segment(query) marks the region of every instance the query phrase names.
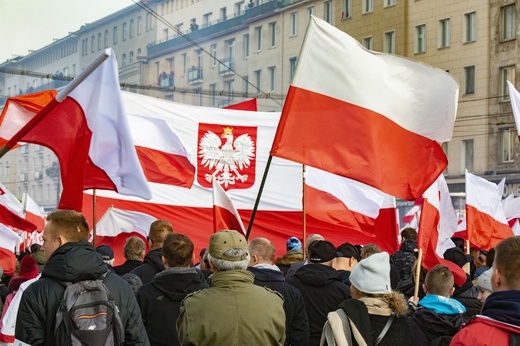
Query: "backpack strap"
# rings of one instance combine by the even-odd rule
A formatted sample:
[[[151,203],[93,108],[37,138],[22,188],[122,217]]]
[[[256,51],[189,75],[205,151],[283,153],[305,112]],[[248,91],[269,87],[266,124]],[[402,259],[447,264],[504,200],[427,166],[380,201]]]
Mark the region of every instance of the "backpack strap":
[[[352,333],[350,327],[350,323],[348,317],[344,311],[341,308],[337,310],[329,313],[323,329],[320,341],[320,346],[326,345],[331,346],[352,346]]]
[[[371,331],[371,327],[370,320],[367,307],[362,301],[355,299],[345,299],[339,306],[347,315],[349,319],[351,327],[353,337],[359,345],[363,345],[361,344],[372,345],[373,344]]]
[[[391,315],[385,325],[383,329],[376,339],[374,345],[379,345],[382,340],[390,328],[392,324],[395,317],[395,313],[393,311]]]

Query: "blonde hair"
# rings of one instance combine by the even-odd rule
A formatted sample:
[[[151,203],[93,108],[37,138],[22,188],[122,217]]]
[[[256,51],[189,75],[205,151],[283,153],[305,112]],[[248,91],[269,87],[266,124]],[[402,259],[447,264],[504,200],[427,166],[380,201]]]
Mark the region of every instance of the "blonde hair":
[[[392,311],[399,317],[407,315],[409,311],[408,306],[403,294],[395,291],[389,293],[381,294],[370,294],[363,292],[359,291],[356,287],[352,285],[351,287],[352,298],[358,299],[364,297],[374,298],[378,298],[387,303]]]

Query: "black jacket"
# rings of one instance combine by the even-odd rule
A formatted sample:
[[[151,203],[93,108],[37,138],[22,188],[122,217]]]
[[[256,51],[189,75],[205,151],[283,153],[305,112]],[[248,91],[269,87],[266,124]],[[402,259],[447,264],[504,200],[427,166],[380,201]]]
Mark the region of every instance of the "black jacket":
[[[408,317],[408,319],[414,340],[414,345],[448,345],[452,338],[462,327],[465,320],[462,314],[455,314],[451,315],[443,314],[439,314],[429,309],[423,308],[418,308],[412,316]]]
[[[267,287],[280,293],[284,299],[283,307],[286,315],[286,338],[285,345],[308,345],[309,341],[309,328],[308,319],[302,294],[294,287],[285,282],[283,272],[270,269],[254,267],[248,267],[248,270],[252,272],[255,276],[254,285]]]
[[[390,260],[394,265],[398,268],[401,280],[406,280],[411,274],[415,258],[414,255],[414,251],[417,246],[416,240],[406,239],[401,246],[399,251],[391,255]]]
[[[288,280],[288,283],[298,288],[303,297],[309,322],[310,338],[309,345],[319,345],[322,330],[328,313],[336,310],[341,302],[350,297],[349,287],[342,282],[340,274],[335,269],[319,264],[307,264],[298,269],[292,278]]]
[[[137,275],[142,281],[143,285],[152,281],[156,274],[163,271],[165,268],[162,262],[162,248],[150,251],[146,254],[144,259],[143,264],[132,270],[131,273]]]
[[[477,298],[479,292],[477,287],[473,285],[471,279],[467,275],[467,280],[461,287],[454,285],[455,289],[454,293],[452,297],[457,300],[464,305],[466,309],[466,313],[463,315],[467,319],[473,317],[480,313],[482,306],[480,302]]]
[[[180,313],[180,306],[183,299],[190,293],[209,287],[205,281],[202,273],[194,268],[168,268],[155,276],[151,282],[142,286],[137,293],[137,300],[140,307],[143,320],[149,338],[152,345],[180,345],[177,334],[175,323]]]
[[[58,281],[73,282],[98,278],[108,270],[107,266],[91,244],[85,241],[67,243],[55,250],[46,264],[40,279],[28,286],[22,297],[18,312],[15,331],[15,338],[29,345],[56,345],[60,343],[54,340],[55,316],[65,290],[64,285]],[[120,311],[120,316],[125,327],[125,345],[150,345],[145,330],[135,296],[130,286],[122,279],[113,273],[108,273],[105,282]]]
[[[115,273],[121,276],[132,271],[134,269],[138,267],[143,264],[143,262],[139,260],[127,260],[122,264],[118,266],[112,267],[115,272]]]

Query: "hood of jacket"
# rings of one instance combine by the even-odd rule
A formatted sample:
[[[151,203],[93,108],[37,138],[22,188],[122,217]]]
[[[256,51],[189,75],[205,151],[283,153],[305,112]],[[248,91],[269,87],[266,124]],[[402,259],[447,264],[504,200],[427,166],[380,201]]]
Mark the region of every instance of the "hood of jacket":
[[[403,251],[413,253],[417,246],[417,240],[407,239],[401,244],[400,251]]]
[[[341,277],[337,270],[327,266],[319,264],[310,264],[300,267],[294,275],[295,278],[297,278],[306,284],[310,286],[322,287],[327,285],[334,281],[338,281],[342,282]]]
[[[520,291],[510,290],[512,291],[501,291],[492,293],[486,300],[482,310],[482,315],[492,318],[496,320],[517,326],[520,326]]]
[[[282,271],[264,268],[250,267],[246,268],[255,275],[255,280],[257,280],[263,282],[281,282],[285,281],[284,276]]]
[[[156,249],[148,252],[145,256],[143,262],[148,264],[152,266],[157,272],[161,272],[166,269],[165,268],[163,263],[162,262],[162,248],[158,249]]]
[[[100,254],[96,252],[95,248],[91,244],[86,241],[69,242],[56,249],[47,262],[42,273],[42,277],[46,277],[65,282],[76,282],[82,280],[90,280],[98,278],[108,270],[108,266],[104,263]]]
[[[179,302],[183,300],[186,296],[188,294],[201,289],[209,287],[209,285],[205,282],[203,280],[196,268],[179,268],[168,268],[157,274],[151,284],[155,287],[171,300]]]
[[[278,258],[275,262],[276,265],[284,265],[288,266],[294,263],[301,261],[303,261],[303,253],[299,250],[289,250],[283,255]]]
[[[439,314],[431,310],[424,308],[418,308],[411,318],[421,329],[425,333],[429,340],[432,340],[441,335],[454,335],[461,329],[463,324],[465,321],[463,314],[455,314],[451,315],[443,314]]]
[[[419,306],[420,306],[433,311],[436,313],[449,315],[460,314],[466,312],[466,308],[457,300],[442,296],[433,294],[429,294],[419,301]]]

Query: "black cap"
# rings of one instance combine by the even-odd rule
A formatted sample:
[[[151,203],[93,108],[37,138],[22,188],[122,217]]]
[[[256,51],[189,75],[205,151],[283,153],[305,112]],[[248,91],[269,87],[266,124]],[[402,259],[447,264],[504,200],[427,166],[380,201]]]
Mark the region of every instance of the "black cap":
[[[342,255],[337,257],[343,257],[350,258],[354,257],[356,260],[360,261],[360,253],[357,247],[347,242],[338,246],[337,251],[341,253]]]
[[[312,243],[309,248],[309,259],[311,263],[320,263],[327,262],[339,256],[334,246],[331,242],[323,240],[319,240]]]
[[[466,254],[463,251],[463,250],[458,247],[453,247],[446,250],[443,255],[444,259],[448,260],[456,264],[460,267],[462,268],[465,264],[474,260],[474,258],[472,255]]]
[[[114,253],[112,249],[109,246],[105,245],[101,245],[97,247],[96,250],[103,258],[103,260],[109,260],[114,259]]]

